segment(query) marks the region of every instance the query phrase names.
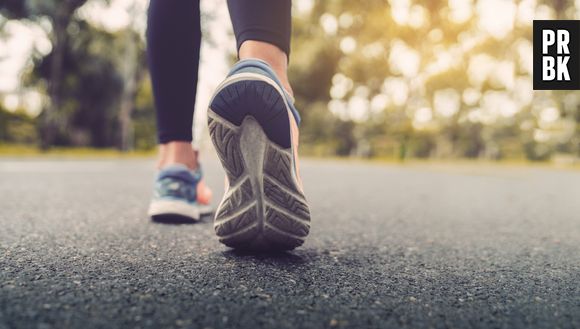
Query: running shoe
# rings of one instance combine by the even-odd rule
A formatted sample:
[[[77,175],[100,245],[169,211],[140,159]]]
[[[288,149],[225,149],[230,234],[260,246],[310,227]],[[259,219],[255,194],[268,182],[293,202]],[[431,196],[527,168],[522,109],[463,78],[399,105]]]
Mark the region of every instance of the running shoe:
[[[211,191],[205,184],[202,178],[202,173],[200,169],[193,171],[184,165],[177,164],[167,166],[160,170],[157,176],[154,188],[154,195],[149,207],[148,214],[154,222],[173,223],[188,223],[197,221],[203,215],[211,212]]]
[[[264,61],[253,59],[241,60],[233,67],[228,76],[218,87],[210,103],[208,114],[208,122],[210,135],[226,174],[226,192],[216,211],[214,227],[220,242],[232,248],[268,251],[291,250],[303,244],[310,229],[310,213],[299,176],[297,152],[299,115],[294,106],[292,97],[285,91],[271,67]]]

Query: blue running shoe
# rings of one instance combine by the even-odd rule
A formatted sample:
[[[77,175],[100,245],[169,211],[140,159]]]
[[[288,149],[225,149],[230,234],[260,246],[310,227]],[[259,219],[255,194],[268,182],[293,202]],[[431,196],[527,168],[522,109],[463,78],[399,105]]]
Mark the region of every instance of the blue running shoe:
[[[212,211],[209,205],[211,194],[203,182],[201,170],[192,171],[184,165],[176,164],[165,167],[158,173],[155,184],[153,198],[149,207],[148,214],[155,222],[174,223],[182,223],[193,222],[199,220],[201,215]]]
[[[216,212],[214,223],[214,227],[220,241],[226,245],[235,248],[265,251],[290,250],[302,245],[310,229],[310,213],[299,176],[297,151],[298,143],[298,126],[300,118],[293,104],[293,99],[283,88],[275,73],[267,63],[256,59],[241,60],[234,66],[225,80],[217,89],[210,103],[208,114],[208,122],[210,135],[226,174],[226,192]]]

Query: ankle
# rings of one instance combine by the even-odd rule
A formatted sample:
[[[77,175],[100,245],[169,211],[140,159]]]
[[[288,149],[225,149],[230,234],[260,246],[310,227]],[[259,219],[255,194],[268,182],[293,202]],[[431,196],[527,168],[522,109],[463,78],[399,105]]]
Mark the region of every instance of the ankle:
[[[169,165],[178,164],[186,165],[189,169],[193,170],[197,169],[198,165],[198,159],[197,153],[192,147],[190,142],[178,141],[174,141],[164,144],[159,145],[159,157],[157,165],[158,169],[160,169]]]
[[[271,44],[265,42],[252,40],[247,40],[242,43],[239,50],[239,56],[240,60],[252,58],[263,60],[271,66],[285,89],[289,94],[293,96],[293,92],[289,82],[287,74],[288,62],[288,58],[285,52],[284,52],[279,48]]]

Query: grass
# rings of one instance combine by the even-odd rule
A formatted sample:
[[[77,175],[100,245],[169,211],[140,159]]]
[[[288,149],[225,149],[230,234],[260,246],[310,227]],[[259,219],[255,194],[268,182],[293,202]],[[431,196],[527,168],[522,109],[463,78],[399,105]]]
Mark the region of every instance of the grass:
[[[451,159],[422,159],[414,158],[402,160],[394,157],[361,158],[330,156],[318,156],[307,153],[301,153],[304,157],[314,159],[320,159],[344,162],[385,164],[409,166],[454,167],[481,167],[486,166],[490,167],[495,166],[520,167],[525,166],[530,167],[544,167],[580,170],[580,161],[571,162],[545,161],[543,162],[531,161],[524,158],[510,158],[498,160],[472,159],[463,158]],[[54,147],[47,151],[42,151],[38,147],[31,145],[5,144],[0,144],[0,157],[25,158],[53,158],[76,159],[96,159],[100,158],[109,159],[147,158],[156,156],[157,149],[122,152],[116,149],[108,148],[103,149],[79,147]]]
[[[99,149],[95,148],[77,147],[54,147],[47,151],[41,151],[38,147],[31,145],[5,144],[0,144],[0,157],[40,157],[63,158],[127,158],[150,157],[156,155],[156,149],[123,152],[116,149],[108,148]]]
[[[559,159],[555,159],[544,161],[533,161],[523,157],[504,158],[497,160],[474,158],[410,158],[402,159],[395,157],[384,156],[368,158],[330,156],[321,156],[307,152],[301,153],[301,157],[312,159],[322,159],[342,162],[359,163],[373,163],[379,165],[389,165],[413,167],[422,167],[426,166],[443,169],[448,168],[479,168],[490,167],[506,167],[519,168],[523,167],[564,169],[569,170],[580,170],[580,158],[573,161],[563,161]]]

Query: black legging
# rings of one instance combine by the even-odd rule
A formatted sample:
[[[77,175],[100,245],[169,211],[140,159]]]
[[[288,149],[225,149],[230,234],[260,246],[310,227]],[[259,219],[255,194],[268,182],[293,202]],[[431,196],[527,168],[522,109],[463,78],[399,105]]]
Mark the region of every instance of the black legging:
[[[196,96],[201,37],[199,0],[151,0],[149,6],[147,36],[147,52],[157,115],[158,139],[161,144],[173,141],[191,141],[193,115]],[[288,54],[290,49],[291,21],[291,0],[227,0],[238,49],[245,40],[254,40],[267,42],[278,47]]]

